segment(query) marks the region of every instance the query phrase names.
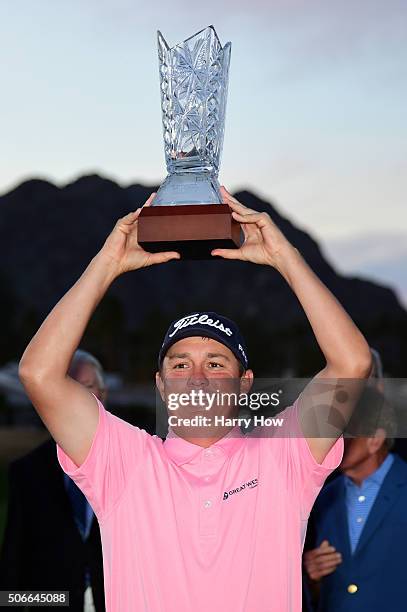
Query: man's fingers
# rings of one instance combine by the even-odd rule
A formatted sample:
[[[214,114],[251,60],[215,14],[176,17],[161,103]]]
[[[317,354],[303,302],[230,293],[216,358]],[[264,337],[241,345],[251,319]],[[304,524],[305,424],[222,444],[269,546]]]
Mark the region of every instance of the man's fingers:
[[[225,186],[222,185],[220,188],[221,192],[221,194],[225,196],[228,200],[229,199],[238,204],[244,208],[248,208],[242,204],[227,190]]]
[[[317,562],[322,567],[328,567],[341,563],[342,559],[340,555],[334,554]]]
[[[315,562],[317,567],[322,570],[325,569],[335,567],[341,563],[343,559],[339,558],[335,558],[337,557],[328,559],[321,560],[321,559]]]
[[[218,256],[223,258],[232,260],[235,259],[242,259],[241,254],[241,250],[239,249],[215,249],[211,251],[211,255],[214,256]]]
[[[327,543],[326,544],[322,543],[318,548],[307,551],[304,554],[305,559],[311,562],[319,562],[319,560],[333,558],[338,555],[341,559],[340,553],[337,553],[335,548]]]
[[[243,215],[236,211],[232,211],[232,215],[234,219],[241,223],[245,223],[252,224],[257,223],[261,228],[267,224],[267,219],[264,213],[251,213]]]
[[[128,225],[133,224],[140,214],[141,210],[146,206],[150,206],[157,192],[153,192],[149,197],[145,203],[140,207],[134,211],[132,211],[117,221],[117,225],[120,224]]]
[[[328,575],[332,573],[336,570],[336,566],[329,569],[326,569],[322,571],[319,573],[319,577],[323,577]]]
[[[133,224],[135,220],[139,217],[142,210],[143,206],[141,207],[135,211],[134,219],[133,220]]]
[[[312,580],[319,580],[323,577],[333,573],[336,569],[336,565],[335,567],[329,568],[322,570],[314,568],[307,570],[308,575],[309,575]]]
[[[151,205],[154,198],[156,194],[156,192],[153,192],[146,201],[143,205],[142,208],[146,207]]]
[[[326,560],[332,560],[336,558],[341,558],[341,554],[327,549],[323,552],[319,550],[318,550],[316,556],[315,554],[315,559]]]
[[[137,217],[139,213],[140,209],[135,210],[137,211],[133,211],[129,213],[123,217],[119,218],[116,224],[117,226],[120,225],[131,225]]]
[[[340,562],[337,562],[332,564],[326,564],[322,565],[315,563],[310,563],[306,564],[306,570],[308,574],[312,579],[317,580],[323,576],[328,575],[334,571],[335,571]]]
[[[151,265],[163,263],[167,262],[173,259],[180,259],[181,257],[179,253],[174,251],[175,252],[168,252],[150,253],[147,265]]]
[[[237,213],[243,216],[246,216],[257,213],[257,211],[244,207],[240,204],[232,201],[226,201],[227,205],[232,209],[232,214]]]
[[[157,192],[153,192],[143,205],[136,210],[130,213],[121,219],[120,218],[119,222],[123,222],[127,225],[134,224],[140,215],[143,208],[149,206],[151,206],[153,200]]]
[[[251,209],[247,207],[242,204],[237,200],[228,194],[223,194],[222,192],[223,202],[228,205],[234,210],[243,214],[252,212],[256,212]]]
[[[334,547],[330,545],[326,546],[324,548],[320,547],[316,549],[315,550],[317,556],[323,556],[328,554],[336,553],[336,551],[335,547]]]

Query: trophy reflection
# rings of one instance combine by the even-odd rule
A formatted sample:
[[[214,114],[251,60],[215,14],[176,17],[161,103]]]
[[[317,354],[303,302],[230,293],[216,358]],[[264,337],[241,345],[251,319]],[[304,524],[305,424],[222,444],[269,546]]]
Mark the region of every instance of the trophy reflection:
[[[139,217],[138,232],[139,243],[150,252],[178,250],[183,258],[194,259],[209,259],[212,248],[237,248],[240,244],[240,226],[231,216],[230,208],[221,201],[218,178],[219,166],[223,143],[231,43],[222,46],[213,26],[209,26],[182,42],[170,48],[159,31],[158,44],[164,147],[168,175],[160,187],[151,206],[144,209]]]

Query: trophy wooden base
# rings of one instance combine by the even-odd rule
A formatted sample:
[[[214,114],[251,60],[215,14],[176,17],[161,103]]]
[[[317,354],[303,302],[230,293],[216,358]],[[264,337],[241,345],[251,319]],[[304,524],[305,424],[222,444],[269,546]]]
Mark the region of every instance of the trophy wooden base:
[[[152,206],[143,208],[138,219],[138,242],[147,252],[178,251],[183,259],[212,259],[211,250],[215,248],[239,248],[241,241],[241,231],[240,224],[232,218],[230,206],[224,204],[201,204],[197,205]]]

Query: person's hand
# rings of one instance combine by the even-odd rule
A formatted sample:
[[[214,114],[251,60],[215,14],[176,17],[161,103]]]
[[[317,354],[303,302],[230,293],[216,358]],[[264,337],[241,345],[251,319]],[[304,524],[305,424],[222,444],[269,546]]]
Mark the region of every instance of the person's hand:
[[[319,580],[324,576],[328,575],[334,572],[339,564],[342,562],[342,555],[336,551],[335,547],[331,546],[327,540],[324,540],[319,547],[304,553],[304,565],[308,575],[313,580]]]
[[[151,253],[147,252],[138,244],[137,235],[138,218],[142,209],[147,206],[150,206],[156,193],[153,192],[143,206],[135,211],[131,212],[117,221],[113,230],[106,240],[104,245],[99,253],[108,257],[117,264],[117,275],[133,270],[169,261],[172,259],[180,259],[180,254],[174,251],[167,252]]]
[[[236,259],[250,262],[260,264],[270,265],[277,268],[284,249],[293,248],[268,214],[264,212],[260,213],[249,208],[243,205],[236,199],[223,187],[221,187],[221,193],[224,203],[229,205],[232,210],[232,217],[241,224],[244,236],[244,241],[241,247],[237,249],[215,249],[210,253],[214,256],[219,256],[226,259]]]

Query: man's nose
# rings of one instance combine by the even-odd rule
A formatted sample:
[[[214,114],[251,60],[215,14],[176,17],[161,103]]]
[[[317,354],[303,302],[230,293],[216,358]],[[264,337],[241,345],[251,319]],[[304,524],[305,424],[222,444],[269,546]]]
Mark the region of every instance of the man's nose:
[[[201,366],[194,366],[190,374],[188,381],[188,386],[195,387],[201,387],[208,386],[209,382],[203,369]]]

